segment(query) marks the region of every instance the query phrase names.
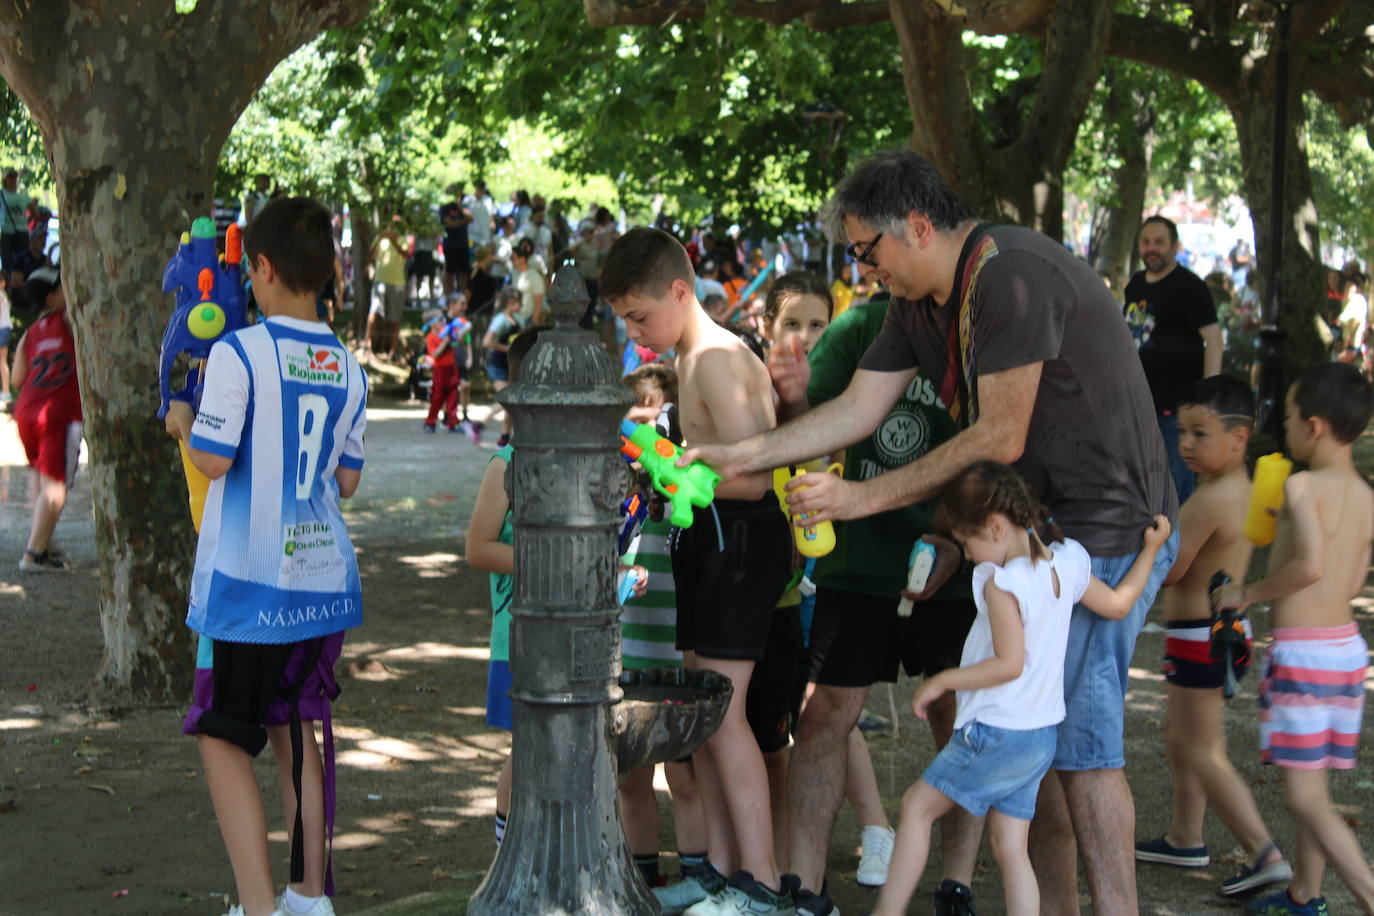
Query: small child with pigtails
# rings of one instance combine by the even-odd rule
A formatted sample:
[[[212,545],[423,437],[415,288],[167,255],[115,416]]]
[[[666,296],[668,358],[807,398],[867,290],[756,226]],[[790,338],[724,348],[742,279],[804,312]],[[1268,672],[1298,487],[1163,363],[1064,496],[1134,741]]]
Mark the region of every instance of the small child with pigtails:
[[[1169,519],[1159,514],[1143,534],[1143,547],[1121,584],[1113,588],[1092,576],[1089,555],[1080,543],[1065,538],[1015,469],[983,460],[958,473],[945,490],[937,524],[956,539],[974,564],[972,588],[978,613],[966,640],[960,665],[923,681],[912,699],[913,711],[923,719],[932,701],[953,689],[958,706],[954,736],[904,796],[891,868],[874,913],[878,916],[904,914],[926,863],[932,824],[957,804],[975,816],[985,815],[994,853],[1003,875],[1007,913],[1016,916],[1039,913],[1039,888],[1028,857],[1027,838],[1039,786],[1055,755],[1057,726],[1065,717],[1063,690],[1064,660],[1072,610],[1076,602],[1109,619],[1125,618],[1147,583],[1155,556],[1170,534]]]

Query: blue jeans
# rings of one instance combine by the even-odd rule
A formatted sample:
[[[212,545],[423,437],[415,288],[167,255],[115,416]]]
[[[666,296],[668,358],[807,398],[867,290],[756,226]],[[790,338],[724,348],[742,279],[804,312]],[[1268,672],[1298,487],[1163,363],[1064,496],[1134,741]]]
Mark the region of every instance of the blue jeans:
[[[1175,486],[1180,506],[1188,499],[1195,487],[1195,474],[1183,461],[1179,453],[1179,443],[1177,410],[1157,413],[1158,423],[1164,443],[1166,454],[1169,464],[1170,474]]]
[[[1156,555],[1145,589],[1126,617],[1120,620],[1108,620],[1077,604],[1073,609],[1065,659],[1064,682],[1066,717],[1059,727],[1057,748],[1053,769],[1070,771],[1124,768],[1124,703],[1129,681],[1129,668],[1137,637],[1149,609],[1177,555],[1180,542],[1177,527]],[[1091,560],[1092,575],[1111,586],[1117,585],[1129,570],[1137,554]]]

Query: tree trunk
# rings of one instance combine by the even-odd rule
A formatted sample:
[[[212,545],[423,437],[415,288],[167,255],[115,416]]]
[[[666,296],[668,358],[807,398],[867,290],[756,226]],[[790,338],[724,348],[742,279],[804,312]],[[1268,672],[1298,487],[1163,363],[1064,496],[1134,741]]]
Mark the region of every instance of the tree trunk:
[[[1286,335],[1284,343],[1284,378],[1291,382],[1299,371],[1329,358],[1316,332],[1315,318],[1324,302],[1325,279],[1320,254],[1318,219],[1306,146],[1306,125],[1300,92],[1294,87],[1289,100],[1289,129],[1286,142],[1282,220],[1284,224],[1283,251],[1275,252],[1272,245],[1271,197],[1274,109],[1272,82],[1261,77],[1239,93],[1230,108],[1239,140],[1244,191],[1254,227],[1256,256],[1266,323],[1273,321],[1268,283],[1270,259],[1280,257],[1280,309],[1277,325]],[[1272,72],[1274,55],[1270,54],[1263,72]]]
[[[1106,213],[1105,226],[1099,245],[1093,252],[1094,266],[1112,281],[1113,289],[1120,293],[1129,277],[1147,189],[1150,158],[1148,138],[1151,131],[1148,117],[1141,117],[1137,99],[1133,99],[1123,80],[1113,78],[1105,105],[1104,118],[1108,122],[1121,164],[1113,173],[1114,194]]]
[[[371,295],[372,285],[368,272],[374,235],[369,206],[358,200],[350,201],[350,214],[354,300],[354,311],[353,320],[355,349],[366,340],[366,328],[371,305]]]
[[[218,154],[234,122],[278,60],[323,29],[362,17],[365,0],[241,0],[235,3],[202,0],[190,14],[176,14],[172,3],[137,0],[15,0],[0,11],[0,74],[28,106],[44,137],[58,191],[64,238],[64,281],[78,352],[78,374],[84,406],[100,571],[100,615],[106,650],[95,688],[99,698],[124,702],[185,696],[193,657],[183,622],[194,538],[176,449],[156,418],[159,345],[171,301],[160,292],[164,265],[193,218],[212,213],[211,189]]]
[[[1052,7],[1044,29],[1044,63],[1033,104],[1010,143],[995,147],[971,96],[968,77],[972,56],[961,40],[968,23],[931,0],[890,0],[890,13],[899,38],[902,55],[904,83],[913,119],[912,148],[936,165],[967,204],[979,215],[1029,225],[1057,239],[1063,235],[1063,172],[1104,57],[1111,11],[1109,0],[1067,0]]]

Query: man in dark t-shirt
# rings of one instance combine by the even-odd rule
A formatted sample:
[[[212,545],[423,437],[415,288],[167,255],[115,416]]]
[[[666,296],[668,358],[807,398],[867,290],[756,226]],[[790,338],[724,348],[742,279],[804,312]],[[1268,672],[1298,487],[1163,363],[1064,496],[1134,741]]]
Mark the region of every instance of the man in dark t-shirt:
[[[1137,240],[1145,269],[1135,274],[1125,288],[1125,318],[1139,350],[1140,361],[1149,385],[1180,505],[1188,498],[1194,488],[1194,474],[1179,457],[1177,409],[1181,397],[1194,382],[1221,371],[1222,339],[1214,302],[1205,282],[1174,258],[1179,244],[1176,224],[1157,214],[1144,220]]]
[[[851,241],[848,251],[894,294],[883,328],[842,395],[774,430],[733,444],[690,448],[684,458],[703,458],[728,478],[821,456],[872,434],[919,371],[931,380],[960,432],[924,457],[867,481],[847,481],[825,474],[805,474],[790,489],[789,510],[806,513],[809,522],[869,516],[936,495],[962,468],[983,459],[1015,464],[1063,530],[1089,550],[1094,575],[1113,586],[1125,576],[1155,513],[1177,520],[1178,508],[1147,384],[1119,306],[1092,268],[1046,236],[1024,228],[978,224],[933,165],[912,153],[894,151],[869,158],[841,183],[830,206],[831,226]],[[1142,597],[1123,620],[1107,621],[1076,605],[1065,659],[1065,720],[1059,727],[1054,769],[1042,783],[1030,847],[1047,912],[1071,912],[1078,908],[1075,851],[1083,857],[1096,913],[1136,914],[1133,801],[1124,773],[1124,700],[1136,635],[1179,546],[1176,531],[1159,551]],[[944,582],[956,564],[939,557],[927,591]],[[803,888],[818,889],[821,874],[799,874]]]
[[[445,264],[443,287],[445,297],[455,289],[466,291],[471,270],[471,262],[468,237],[468,225],[473,222],[472,212],[462,204],[462,185],[455,183],[446,188],[452,199],[438,208],[439,219],[444,229],[443,245]]]

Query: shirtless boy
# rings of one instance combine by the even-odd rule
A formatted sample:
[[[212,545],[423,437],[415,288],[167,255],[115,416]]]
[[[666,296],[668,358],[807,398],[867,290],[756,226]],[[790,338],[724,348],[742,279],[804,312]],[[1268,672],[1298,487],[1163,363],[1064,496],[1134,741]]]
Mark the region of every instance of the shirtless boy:
[[[677,642],[687,666],[711,670],[729,677],[735,690],[723,724],[695,757],[707,823],[710,862],[716,870],[710,897],[686,910],[688,915],[792,913],[791,895],[783,888],[774,852],[767,775],[761,753],[745,716],[745,701],[754,667],[766,648],[772,612],[789,578],[793,540],[771,488],[771,474],[755,472],[720,485],[711,508],[698,511],[692,527],[678,530],[671,549],[677,595]],[[676,348],[682,430],[687,444],[732,443],[775,427],[771,382],[764,364],[733,334],[716,324],[695,298],[695,279],[687,252],[671,235],[655,229],[639,228],[624,235],[610,248],[601,271],[601,293],[625,322],[629,338],[659,353]],[[731,875],[728,884],[718,875]]]
[[[1243,531],[1251,490],[1244,460],[1254,421],[1254,397],[1246,384],[1223,374],[1194,382],[1181,401],[1177,412],[1180,456],[1199,483],[1180,511],[1180,551],[1165,581],[1162,601],[1167,630],[1164,664],[1167,705],[1165,735],[1173,782],[1173,815],[1169,831],[1161,837],[1135,844],[1137,860],[1186,867],[1205,867],[1210,861],[1203,839],[1203,820],[1209,803],[1246,850],[1247,863],[1240,873],[1222,882],[1222,894],[1232,896],[1292,877],[1292,872],[1263,823],[1254,798],[1228,759],[1223,724],[1223,668],[1210,654],[1211,604],[1208,585],[1213,574],[1223,570],[1233,581],[1244,581],[1252,548]],[[1232,664],[1236,677],[1242,677],[1250,662],[1248,651]]]
[[[1256,582],[1224,589],[1217,606],[1241,609],[1258,602],[1271,603],[1274,637],[1261,686],[1261,758],[1284,769],[1286,803],[1297,822],[1294,879],[1286,891],[1251,901],[1248,912],[1263,914],[1326,914],[1328,905],[1320,895],[1323,872],[1328,860],[1366,913],[1374,913],[1374,878],[1354,833],[1330,803],[1326,770],[1354,768],[1364,702],[1364,679],[1369,651],[1353,619],[1350,603],[1362,590],[1370,564],[1374,524],[1374,493],[1353,466],[1352,446],[1374,413],[1374,391],[1356,367],[1335,362],[1307,370],[1290,389],[1286,399],[1285,434],[1291,455],[1309,468],[1288,478],[1267,576]]]

